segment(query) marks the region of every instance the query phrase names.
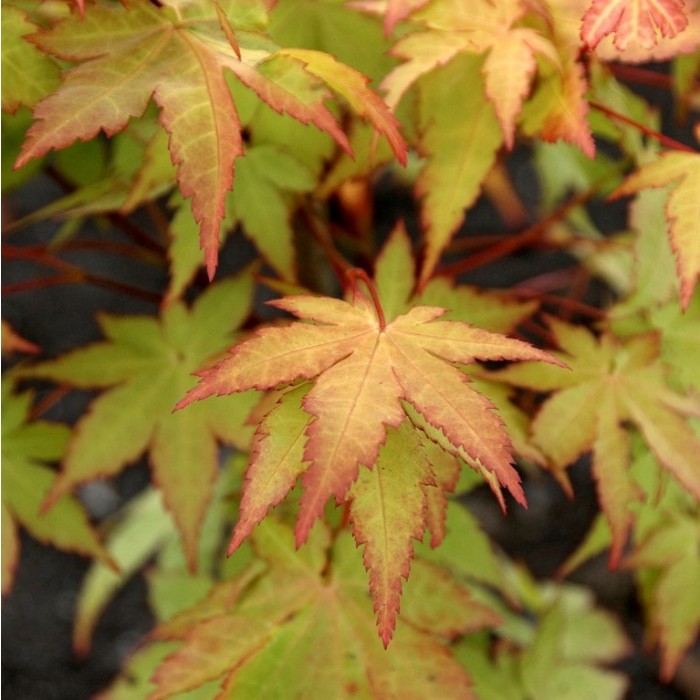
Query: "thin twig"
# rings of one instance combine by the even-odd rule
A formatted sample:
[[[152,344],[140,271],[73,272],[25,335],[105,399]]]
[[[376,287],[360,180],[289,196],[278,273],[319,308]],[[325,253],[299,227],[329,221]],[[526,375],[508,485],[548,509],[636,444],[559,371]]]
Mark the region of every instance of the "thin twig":
[[[695,154],[697,151],[691,147],[661,133],[602,104],[597,102],[589,102],[590,107],[616,120],[632,126],[647,136],[656,140],[660,143],[671,149]]]

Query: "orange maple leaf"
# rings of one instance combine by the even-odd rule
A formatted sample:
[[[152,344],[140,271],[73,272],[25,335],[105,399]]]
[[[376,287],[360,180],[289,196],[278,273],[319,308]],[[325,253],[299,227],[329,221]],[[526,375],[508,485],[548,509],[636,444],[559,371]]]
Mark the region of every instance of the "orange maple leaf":
[[[452,363],[468,364],[478,360],[539,360],[558,363],[552,356],[528,344],[458,322],[436,320],[446,311],[437,307],[417,306],[386,324],[381,306],[357,291],[352,302],[309,296],[288,297],[269,303],[313,323],[295,322],[288,326],[264,328],[232,350],[230,356],[216,366],[201,373],[202,380],[176,407],[181,408],[196,400],[255,388],[269,389],[303,379],[317,379],[300,403],[311,418],[306,426],[301,420],[297,433],[303,432],[303,460],[309,464],[286,477],[285,494],[242,499],[241,520],[246,525],[237,527],[231,547],[237,546],[274,503],[282,499],[302,470],[303,493],[296,530],[297,545],[304,542],[330,495],[342,503],[361,466],[374,467],[389,427],[398,428],[406,418],[405,401],[451,442],[491,474],[521,503],[526,503],[518,475],[512,466],[510,440],[490,401],[471,387],[468,378]],[[269,448],[258,448],[249,470],[254,473]],[[262,495],[267,484],[246,485]]]

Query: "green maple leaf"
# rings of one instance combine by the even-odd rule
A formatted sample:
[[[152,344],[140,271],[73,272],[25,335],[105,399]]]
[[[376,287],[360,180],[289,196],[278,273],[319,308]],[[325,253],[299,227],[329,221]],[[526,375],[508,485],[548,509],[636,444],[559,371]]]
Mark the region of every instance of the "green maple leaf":
[[[639,170],[628,177],[613,193],[613,197],[632,194],[642,189],[651,187],[658,188],[670,185],[665,210],[668,223],[668,234],[677,262],[677,271],[680,282],[681,303],[684,308],[689,304],[700,274],[700,155],[695,153],[675,152],[667,152],[655,160],[642,166]]]
[[[468,285],[456,285],[447,277],[437,277],[430,280],[420,291],[416,291],[418,284],[415,262],[409,237],[403,224],[397,224],[376,259],[374,273],[376,287],[387,321],[407,312],[412,306],[419,305],[443,307],[446,311],[442,319],[460,321],[499,333],[509,333],[534,313],[538,303],[531,301],[523,302],[504,292],[497,290],[487,290]]]
[[[647,618],[646,643],[650,646],[658,643],[661,648],[661,673],[663,678],[670,680],[700,627],[700,607],[694,587],[687,583],[697,579],[700,569],[700,523],[696,497],[685,490],[681,484],[667,478],[651,452],[646,448],[639,436],[633,435],[633,461],[630,467],[631,474],[644,493],[644,499],[635,506],[636,516],[633,534],[634,545],[623,561],[624,567],[635,574],[640,600]],[[563,566],[560,575],[566,575],[587,560],[605,550],[611,543],[610,527],[602,516],[598,516],[581,545]]]
[[[480,193],[483,181],[495,162],[497,153],[503,142],[503,136],[494,108],[484,95],[474,94],[484,90],[481,74],[483,59],[478,56],[461,54],[444,66],[430,73],[419,82],[419,150],[426,160],[416,182],[416,195],[422,200],[421,219],[426,241],[426,248],[421,277],[421,285],[428,281],[442,253],[463,221],[466,210],[475,203]]]
[[[241,222],[244,231],[256,244],[266,261],[285,279],[292,280],[296,278],[296,265],[291,222],[292,208],[289,201],[294,193],[311,191],[316,183],[311,171],[279,145],[263,144],[250,148],[239,166],[237,186],[232,195],[231,208],[234,220]]]
[[[42,505],[55,480],[55,473],[47,464],[61,460],[71,433],[69,426],[41,421],[28,421],[33,398],[30,392],[15,395],[11,393],[11,382],[3,379],[2,389],[2,593],[7,594],[12,588],[14,573],[19,561],[20,549],[18,526],[24,527],[35,539],[60,549],[98,558],[109,564],[110,559],[81,504],[75,497],[67,495],[61,497],[50,511],[43,512]]]
[[[550,324],[557,342],[564,352],[560,354],[574,371],[557,373],[532,363],[509,367],[497,373],[501,380],[538,391],[554,392],[542,405],[532,424],[533,440],[550,459],[554,469],[565,483],[564,469],[585,451],[592,451],[594,472],[601,504],[612,531],[611,563],[618,561],[635,517],[630,507],[639,497],[639,490],[629,474],[630,456],[629,435],[622,425],[629,420],[638,427],[650,449],[664,468],[696,497],[700,499],[700,469],[697,458],[700,443],[687,420],[687,415],[699,415],[700,406],[697,398],[676,393],[666,382],[666,369],[660,360],[659,337],[655,334],[638,334],[625,341],[606,331],[598,340],[586,329],[573,327],[552,319]]]
[[[267,569],[221,583],[202,604],[155,629],[155,639],[182,640],[183,644],[158,667],[153,678],[156,688],[148,700],[160,700],[219,678],[222,697],[342,697],[350,693],[359,697],[472,698],[469,678],[443,643],[456,635],[496,624],[498,619],[490,610],[473,601],[468,591],[436,566],[416,561],[405,608],[406,621],[388,652],[376,644],[372,611],[365,593],[364,575],[351,537],[341,532],[332,547],[326,526],[315,528],[306,547],[295,551],[292,531],[270,517],[256,531],[252,541],[256,553]]]
[[[463,637],[453,647],[455,655],[464,665],[472,676],[476,695],[483,700],[587,700],[591,695],[602,700],[623,700],[628,680],[621,672],[605,667],[618,662],[630,653],[631,645],[619,623],[609,611],[598,608],[590,590],[570,584],[535,580],[525,567],[502,558],[501,586],[506,582],[505,596],[497,601],[487,594],[486,598],[502,618],[502,624],[488,636],[480,634]],[[455,550],[451,559],[459,572],[466,550],[463,542],[461,552]]]
[[[626,558],[625,565],[637,569],[645,569],[647,609],[650,620],[651,641],[661,643],[661,677],[669,682],[685,652],[697,636],[700,625],[700,598],[693,583],[700,580],[700,521],[698,508],[694,506],[690,509],[677,510],[672,513],[667,513],[665,518],[649,531],[644,539],[636,545],[630,556]]]
[[[271,11],[269,29],[270,34],[278,44],[288,46],[297,46],[326,52],[374,79],[384,76],[394,62],[388,55],[389,46],[378,22],[358,12],[342,0],[279,0]],[[357,41],[357,37],[362,37],[362,41]]]
[[[107,340],[72,352],[56,360],[42,363],[25,371],[26,376],[41,377],[83,388],[100,388],[106,390],[92,402],[86,414],[78,421],[60,475],[49,496],[51,503],[76,485],[100,477],[112,476],[137,459],[145,450],[149,450],[154,482],[159,487],[181,533],[190,564],[194,567],[200,525],[210,499],[218,464],[217,439],[245,449],[248,433],[243,424],[256,398],[252,393],[231,397],[223,405],[203,404],[190,413],[172,414],[173,405],[192,385],[192,373],[230,344],[232,331],[246,318],[250,307],[253,287],[252,272],[213,286],[201,295],[190,310],[182,302],[174,302],[163,311],[160,319],[144,316],[122,317],[102,315],[99,321]]]
[[[14,114],[20,106],[32,107],[41,99],[54,90],[59,81],[60,69],[53,60],[39,51],[23,38],[36,31],[38,27],[30,21],[23,11],[15,7],[7,5],[3,8],[2,33],[2,110]]]
[[[35,44],[46,53],[81,64],[65,73],[60,89],[36,105],[33,124],[16,164],[17,168],[53,148],[61,149],[78,139],[89,140],[103,130],[110,136],[122,130],[131,118],[143,114],[152,96],[160,109],[160,122],[169,135],[169,148],[183,196],[192,198],[192,212],[200,227],[200,241],[210,277],[215,271],[226,195],[233,185],[235,159],[243,154],[240,120],[226,79],[225,70],[278,111],[329,133],[344,149],[351,150],[347,138],[324,103],[329,94],[327,86],[348,101],[353,109],[387,136],[400,161],[405,161],[406,149],[396,121],[379,97],[366,87],[367,78],[322,52],[290,49],[281,51],[259,32],[266,21],[264,3],[204,2],[157,6],[144,0],[130,0],[128,7],[97,3],[82,17],[73,15],[32,36]]]

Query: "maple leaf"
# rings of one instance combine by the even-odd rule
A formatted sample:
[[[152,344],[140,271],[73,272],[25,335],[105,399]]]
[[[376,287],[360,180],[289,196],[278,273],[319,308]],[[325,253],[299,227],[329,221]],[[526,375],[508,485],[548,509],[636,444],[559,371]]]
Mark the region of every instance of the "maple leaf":
[[[537,68],[536,55],[543,55],[556,68],[560,64],[559,54],[551,40],[533,28],[519,25],[530,9],[527,3],[518,0],[496,3],[480,0],[467,6],[447,1],[432,2],[412,14],[411,18],[426,29],[409,33],[394,44],[390,53],[405,60],[387,75],[381,83],[389,105],[394,109],[415,82],[419,101],[419,150],[427,159],[416,183],[416,193],[423,201],[421,216],[426,239],[424,266],[421,275],[421,286],[427,282],[441,253],[464,218],[464,211],[474,203],[502,143],[509,148],[513,146],[516,120],[522,109]],[[484,100],[474,95],[474,90],[483,90]]]
[[[218,463],[217,439],[246,448],[247,436],[243,424],[256,398],[252,393],[227,398],[225,406],[203,405],[188,413],[172,414],[172,406],[192,384],[192,372],[231,343],[231,333],[247,316],[253,289],[252,272],[207,288],[189,311],[182,302],[173,302],[163,312],[161,318],[100,316],[100,325],[108,340],[72,352],[62,357],[23,370],[23,376],[41,377],[83,388],[102,388],[107,390],[93,401],[87,413],[78,422],[59,476],[48,497],[50,504],[76,485],[92,479],[114,475],[139,457],[144,450],[149,449],[154,481],[163,493],[166,506],[174,515],[191,566],[195,566],[196,548],[201,522],[210,498]],[[238,302],[235,308],[230,305],[233,298]]]
[[[41,421],[29,421],[29,415],[33,399],[33,393],[11,394],[11,381],[4,379],[2,385],[2,590],[4,595],[10,592],[20,555],[18,526],[22,526],[37,540],[64,550],[100,559],[108,565],[111,561],[80,502],[74,497],[67,495],[60,498],[50,512],[43,514],[41,506],[55,479],[55,473],[47,464],[61,459],[71,433],[69,426]]]
[[[302,379],[318,378],[303,400],[303,409],[314,417],[305,432],[308,438],[303,457],[310,463],[301,480],[305,488],[296,532],[298,544],[303,542],[331,494],[342,502],[361,465],[374,466],[388,426],[397,428],[406,416],[400,400],[405,399],[452,442],[499,476],[499,480],[522,503],[524,499],[517,474],[512,468],[508,439],[489,402],[469,387],[467,377],[450,363],[468,364],[477,360],[526,359],[558,362],[548,354],[522,342],[460,323],[437,320],[446,310],[435,307],[416,307],[387,324],[379,306],[375,306],[358,290],[352,303],[330,298],[303,296],[288,297],[268,303],[314,323],[293,323],[289,326],[261,328],[253,337],[231,349],[229,357],[211,369],[201,371],[201,382],[178,404],[178,408],[212,395],[224,395],[253,388],[268,389]]]
[[[390,650],[384,651],[374,640],[372,612],[365,593],[363,572],[352,539],[342,531],[332,546],[326,526],[315,527],[307,546],[295,552],[292,531],[270,517],[255,531],[253,547],[268,569],[262,575],[223,582],[204,602],[154,630],[155,639],[182,640],[183,644],[158,667],[152,679],[156,687],[148,700],[159,700],[218,679],[223,697],[275,696],[304,697],[310,692],[323,697],[340,697],[349,692],[361,698],[472,698],[469,677],[452,657],[444,641],[462,633],[494,625],[498,619],[490,610],[473,601],[468,591],[436,566],[416,561],[406,604],[405,619]]]
[[[523,109],[523,121],[522,128],[524,133],[539,136],[545,141],[553,143],[560,139],[578,146],[587,157],[592,158],[596,155],[595,145],[587,119],[589,105],[585,98],[588,86],[584,68],[576,58],[575,54],[567,54],[562,58],[560,70],[552,71],[543,79],[539,88]]]
[[[420,286],[428,282],[443,251],[464,219],[465,211],[474,204],[481,191],[481,184],[495,162],[503,137],[494,109],[490,102],[474,94],[484,88],[480,72],[482,61],[478,56],[461,54],[443,67],[430,73],[420,82],[420,131],[419,148],[426,161],[416,181],[416,194],[421,200],[421,221],[425,237],[425,252],[420,278]],[[465,90],[464,85],[471,85],[470,90]]]
[[[689,512],[681,510],[669,513],[665,519],[649,531],[644,539],[637,544],[625,561],[626,567],[650,569],[655,574],[649,581],[647,608],[651,619],[651,641],[659,641],[661,646],[661,678],[670,681],[682,658],[684,653],[696,637],[700,628],[700,598],[691,582],[700,580],[700,523],[696,507]]]
[[[35,123],[29,131],[15,167],[54,148],[63,148],[78,139],[90,140],[102,129],[110,136],[123,129],[131,118],[143,114],[152,96],[160,108],[160,122],[170,136],[169,148],[183,196],[192,198],[192,212],[200,227],[200,241],[210,277],[214,275],[226,194],[233,187],[234,161],[243,154],[241,126],[224,71],[230,73],[278,111],[329,133],[342,148],[350,149],[346,136],[324,103],[328,95],[324,82],[342,95],[389,139],[400,161],[405,159],[406,147],[386,106],[365,86],[359,73],[318,52],[283,53],[257,32],[266,19],[262,3],[242,7],[227,2],[227,17],[217,3],[193,2],[174,9],[154,5],[144,0],[132,0],[127,7],[97,4],[82,18],[72,16],[32,36],[33,42],[46,53],[81,64],[66,73],[58,90],[35,106]]]
[[[37,49],[24,38],[37,30],[37,26],[31,22],[23,11],[7,4],[3,9],[2,30],[2,110],[13,114],[22,105],[32,107],[55,88],[59,80],[60,70],[57,64],[50,58]]]
[[[581,38],[591,48],[595,48],[602,38],[610,34],[615,34],[614,44],[616,48],[623,51],[632,43],[648,49],[658,43],[659,35],[666,37],[674,37],[684,30],[688,24],[685,0],[593,0],[583,17],[581,29]]]
[[[616,35],[609,34],[601,40],[595,49],[596,56],[604,61],[622,61],[628,63],[646,63],[652,61],[665,61],[678,57],[682,54],[693,54],[700,45],[700,13],[698,9],[696,0],[686,0],[685,5],[685,11],[687,15],[687,24],[683,30],[673,35],[664,36],[657,32],[655,36],[655,41],[650,48],[635,42],[629,42],[623,51],[615,45]]]
[[[337,0],[277,0],[271,10],[268,31],[275,42],[282,46],[292,46],[325,52],[375,80],[379,79],[386,74],[393,64],[387,53],[389,46],[382,34],[382,29],[378,22],[353,9],[354,4]],[[356,37],[363,37],[359,42]]]
[[[613,198],[631,194],[645,188],[671,185],[666,206],[666,212],[670,242],[676,257],[678,275],[681,287],[680,293],[682,306],[686,308],[690,302],[700,274],[700,154],[670,151],[663,154],[657,159],[642,166],[628,177],[612,194]]]
[[[392,54],[406,59],[405,63],[395,69],[384,80],[381,86],[388,90],[387,100],[390,106],[395,106],[409,86],[422,75],[447,62],[461,52],[487,53],[482,69],[486,97],[493,103],[508,149],[513,147],[515,123],[537,68],[535,55],[540,54],[547,57],[555,66],[560,63],[554,44],[533,28],[513,26],[528,13],[528,4],[520,0],[507,0],[497,3],[479,0],[471,3],[468,9],[455,3],[441,1],[433,2],[421,12],[414,12],[413,19],[428,27],[428,31],[412,33],[398,41],[392,49]]]
[[[555,471],[560,473],[582,453],[591,449],[600,502],[612,532],[611,564],[617,564],[633,522],[633,513],[629,507],[640,498],[639,490],[629,474],[630,454],[629,438],[622,426],[627,420],[636,425],[659,462],[679,483],[700,499],[700,471],[697,460],[700,443],[683,414],[700,415],[700,403],[696,398],[679,395],[668,386],[665,379],[665,368],[659,360],[659,343],[657,334],[640,334],[623,341],[607,331],[598,340],[586,329],[572,327],[551,318],[550,324],[557,342],[565,353],[560,355],[572,368],[572,373],[552,373],[542,365],[527,364],[509,367],[496,373],[501,380],[536,390],[554,392],[543,404],[532,424],[533,440],[549,457]]]
[[[401,593],[401,578],[408,579],[410,561],[413,555],[413,540],[422,541],[427,505],[426,487],[437,487],[433,471],[414,430],[405,422],[395,431],[389,430],[386,442],[373,468],[361,471],[349,494],[351,501],[350,514],[356,543],[365,545],[363,555],[365,566],[370,575],[370,590],[373,596],[377,623],[384,646],[388,645],[393,634],[399,609],[399,600]]]

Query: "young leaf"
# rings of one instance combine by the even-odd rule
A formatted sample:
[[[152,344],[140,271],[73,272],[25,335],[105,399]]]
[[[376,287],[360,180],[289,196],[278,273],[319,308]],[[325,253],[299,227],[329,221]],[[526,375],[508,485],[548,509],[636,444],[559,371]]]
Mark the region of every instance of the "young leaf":
[[[161,110],[160,121],[169,135],[170,156],[178,168],[178,180],[183,196],[192,198],[192,212],[200,227],[200,241],[210,278],[215,272],[226,193],[233,187],[234,160],[243,154],[241,124],[223,71],[228,71],[276,110],[327,132],[344,148],[349,149],[348,141],[331,112],[323,105],[328,93],[320,84],[325,81],[387,136],[399,159],[405,159],[405,145],[387,108],[364,84],[362,75],[318,52],[275,52],[276,47],[262,36],[245,30],[259,31],[263,3],[253,3],[259,12],[240,11],[234,3],[228,8],[241,14],[229,18],[235,26],[237,42],[230,42],[233,30],[223,19],[217,4],[199,0],[175,11],[167,5],[157,6],[143,0],[133,0],[128,7],[97,4],[83,18],[73,15],[34,35],[32,40],[45,53],[82,63],[65,74],[59,90],[36,105],[35,120],[16,164],[17,168],[53,148],[63,148],[78,139],[89,140],[103,130],[110,136],[123,129],[131,118],[143,114],[152,95]],[[186,14],[187,22],[180,21],[180,10]]]
[[[511,466],[510,442],[498,417],[491,412],[491,402],[470,388],[467,377],[450,363],[467,364],[481,360],[527,359],[558,363],[548,354],[517,340],[455,322],[436,320],[446,311],[437,307],[416,307],[385,325],[382,313],[362,294],[357,292],[353,303],[327,298],[303,296],[287,297],[270,304],[314,323],[295,323],[282,327],[261,328],[252,338],[232,348],[229,357],[211,369],[202,371],[200,384],[178,403],[178,408],[215,394],[224,395],[253,388],[268,389],[297,380],[318,378],[303,401],[303,409],[314,417],[305,432],[308,438],[303,457],[310,463],[302,478],[304,489],[296,531],[297,543],[303,542],[331,494],[341,503],[362,466],[373,467],[386,437],[387,426],[398,428],[406,415],[401,402],[403,398],[453,443],[494,474],[519,502],[525,502],[518,475]]]
[[[42,513],[41,504],[51,489],[55,479],[54,472],[46,464],[61,459],[70,435],[69,426],[39,421],[29,422],[28,417],[33,397],[29,392],[17,395],[11,394],[11,382],[5,379],[2,384],[2,507],[3,544],[2,555],[2,594],[8,594],[12,587],[15,570],[19,562],[20,550],[18,527],[22,526],[37,540],[64,550],[98,558],[105,564],[112,563],[89,520],[87,514],[78,500],[71,496],[63,496],[49,513]]]
[[[685,309],[689,304],[700,274],[700,154],[677,152],[667,152],[654,161],[642,166],[639,170],[628,177],[613,193],[613,197],[628,195],[649,187],[661,187],[672,185],[666,205],[666,215],[668,223],[668,234],[676,256],[678,276],[681,284],[681,303]]]
[[[700,470],[697,459],[700,444],[684,414],[700,415],[700,404],[694,396],[684,397],[674,392],[666,383],[664,365],[660,362],[658,336],[651,334],[636,335],[623,342],[611,333],[604,333],[598,340],[585,328],[569,326],[553,319],[549,321],[557,341],[566,354],[559,355],[574,369],[571,373],[556,373],[541,365],[526,364],[510,367],[497,373],[501,380],[540,391],[555,391],[541,407],[532,424],[534,441],[550,458],[555,469],[563,469],[585,451],[592,450],[594,473],[603,510],[613,533],[611,564],[618,562],[632,523],[630,505],[639,498],[639,492],[628,472],[630,457],[627,437],[621,426],[629,420],[638,426],[648,445],[659,461],[691,493],[700,499]]]
[[[212,286],[200,296],[191,309],[175,301],[164,310],[161,318],[101,316],[100,323],[108,340],[75,351],[54,361],[45,362],[24,371],[26,375],[64,382],[77,387],[106,389],[91,405],[87,414],[78,422],[64,462],[63,469],[48,498],[49,504],[78,484],[95,478],[115,475],[149,449],[155,484],[161,488],[167,508],[172,512],[183,539],[190,565],[194,567],[200,524],[210,498],[218,463],[217,439],[245,448],[248,431],[242,426],[257,397],[250,393],[227,399],[226,406],[203,405],[192,412],[172,414],[173,403],[192,385],[192,372],[230,343],[231,333],[247,316],[253,289],[252,273],[248,271],[236,278]]]

